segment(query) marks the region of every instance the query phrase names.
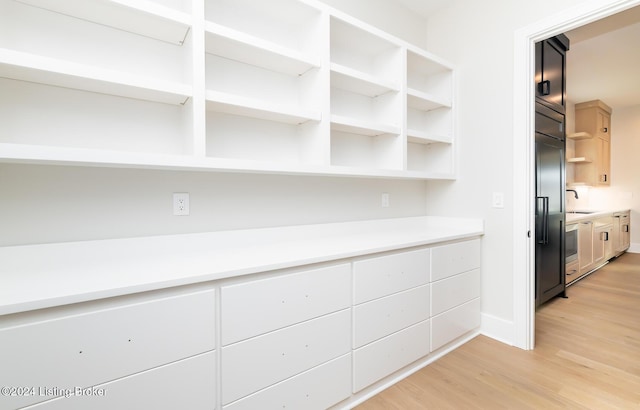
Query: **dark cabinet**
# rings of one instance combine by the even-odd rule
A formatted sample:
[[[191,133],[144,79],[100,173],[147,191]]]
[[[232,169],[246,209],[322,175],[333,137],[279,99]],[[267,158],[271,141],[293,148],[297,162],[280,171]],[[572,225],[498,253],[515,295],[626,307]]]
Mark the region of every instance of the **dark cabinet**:
[[[566,81],[565,77],[566,69],[566,53],[569,49],[569,39],[563,34],[536,43],[536,58],[535,71],[536,93],[536,101],[560,113],[565,113],[566,95]]]

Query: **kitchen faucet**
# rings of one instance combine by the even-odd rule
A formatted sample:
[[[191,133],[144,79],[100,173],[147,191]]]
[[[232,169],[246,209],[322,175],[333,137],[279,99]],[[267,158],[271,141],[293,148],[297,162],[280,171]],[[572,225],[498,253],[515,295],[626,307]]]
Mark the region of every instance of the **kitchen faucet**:
[[[576,190],[572,189],[566,189],[567,193],[568,192],[570,191],[574,193],[575,199],[579,199],[578,192]]]

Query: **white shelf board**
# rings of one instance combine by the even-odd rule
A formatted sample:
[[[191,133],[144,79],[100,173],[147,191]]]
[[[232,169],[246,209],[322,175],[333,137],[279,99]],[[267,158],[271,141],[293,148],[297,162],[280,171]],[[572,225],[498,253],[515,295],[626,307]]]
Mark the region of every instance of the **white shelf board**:
[[[192,94],[192,87],[185,84],[157,80],[149,78],[101,68],[0,48],[0,77],[86,91],[178,105],[184,103]]]
[[[567,162],[572,163],[591,163],[592,161],[592,159],[591,158],[583,157],[573,157],[575,158],[571,158],[567,159]]]
[[[206,93],[206,104],[207,110],[261,119],[283,123],[292,124],[299,124],[309,121],[321,121],[321,111],[315,111],[302,109],[296,106],[283,105],[244,97],[216,91],[208,90]]]
[[[451,108],[451,102],[439,98],[431,94],[414,89],[410,88],[407,91],[407,101],[409,107],[414,108],[425,111],[429,111],[441,108]]]
[[[228,172],[292,175],[332,176],[342,176],[391,179],[456,179],[452,174],[437,174],[419,171],[413,171],[307,164],[302,163],[290,164],[262,161],[244,160],[183,155],[156,154],[77,148],[0,143],[0,163],[9,163],[98,167],[113,168],[147,169],[181,171]]]
[[[569,139],[578,140],[589,139],[593,138],[593,135],[589,133],[585,132],[575,132],[577,133],[568,134],[567,137]]]
[[[320,59],[300,52],[230,28],[211,22],[206,22],[205,30],[206,36],[205,48],[207,53],[286,74],[293,75],[300,75],[312,68],[320,67]]]
[[[340,131],[355,134],[369,136],[375,136],[385,134],[400,134],[400,127],[390,124],[380,123],[374,123],[350,117],[335,115],[331,115],[331,130]]]
[[[399,91],[399,86],[382,78],[375,77],[369,74],[335,63],[331,63],[331,86],[334,87],[366,96],[373,97],[384,94],[391,91]]]
[[[191,17],[186,13],[163,6],[151,1],[143,0],[18,0],[19,2],[62,14],[74,17],[148,37],[176,44],[182,45],[191,26]]]
[[[450,136],[447,135],[435,134],[413,129],[408,129],[407,132],[408,142],[416,143],[421,144],[442,143],[451,144],[452,140]]]

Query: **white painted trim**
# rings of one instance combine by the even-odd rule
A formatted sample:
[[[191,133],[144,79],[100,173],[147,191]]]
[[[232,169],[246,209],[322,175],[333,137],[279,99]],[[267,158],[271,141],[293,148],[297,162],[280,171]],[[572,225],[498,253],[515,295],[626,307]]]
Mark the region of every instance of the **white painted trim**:
[[[513,345],[514,335],[513,328],[514,330],[514,325],[512,321],[508,321],[498,317],[484,313],[481,313],[481,323],[480,332],[481,334],[509,345]]]
[[[528,350],[534,348],[535,325],[534,278],[534,246],[533,239],[527,237],[527,231],[531,231],[533,236],[534,218],[532,206],[534,197],[534,154],[533,150],[534,140],[534,97],[533,93],[534,81],[534,43],[539,41],[603,18],[640,4],[640,0],[594,0],[582,3],[516,31],[514,38],[514,160],[514,257],[513,276],[514,324],[514,334],[513,345]]]

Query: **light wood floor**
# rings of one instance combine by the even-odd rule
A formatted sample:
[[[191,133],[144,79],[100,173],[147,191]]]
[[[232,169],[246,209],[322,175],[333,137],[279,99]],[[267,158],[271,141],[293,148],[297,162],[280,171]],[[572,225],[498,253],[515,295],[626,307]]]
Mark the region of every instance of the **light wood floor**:
[[[556,298],[539,308],[536,315],[536,348],[530,352],[505,345],[484,336],[480,336],[359,406],[358,410],[384,409],[640,409],[640,254],[626,253],[568,289],[568,299]]]

